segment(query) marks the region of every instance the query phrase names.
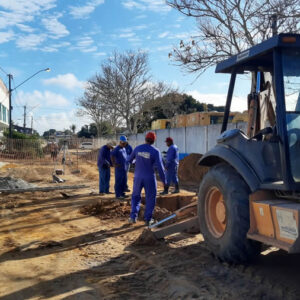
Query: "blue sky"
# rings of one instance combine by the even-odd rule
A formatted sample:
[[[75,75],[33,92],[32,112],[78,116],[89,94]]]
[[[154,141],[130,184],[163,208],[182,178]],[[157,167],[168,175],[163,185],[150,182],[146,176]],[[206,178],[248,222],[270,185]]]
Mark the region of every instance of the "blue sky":
[[[27,123],[29,127],[33,116],[33,128],[41,133],[51,128],[58,130],[68,129],[71,124],[76,124],[78,131],[83,124],[90,123],[88,119],[76,117],[76,100],[83,94],[85,81],[96,73],[100,71],[100,64],[115,50],[119,51],[132,50],[143,50],[149,53],[150,70],[154,81],[164,81],[193,96],[198,100],[224,106],[229,76],[215,74],[213,69],[208,70],[205,74],[196,79],[196,75],[187,75],[168,58],[168,54],[179,42],[197,34],[194,18],[188,18],[166,5],[164,0],[20,0],[0,0],[0,66],[5,72],[13,74],[15,86],[36,72],[47,67],[51,68],[51,72],[42,72],[25,83],[13,92],[13,119],[16,124],[23,125],[23,105],[27,106]],[[233,106],[234,110],[244,110],[246,101],[234,101]],[[0,77],[7,84],[7,76],[1,70]]]

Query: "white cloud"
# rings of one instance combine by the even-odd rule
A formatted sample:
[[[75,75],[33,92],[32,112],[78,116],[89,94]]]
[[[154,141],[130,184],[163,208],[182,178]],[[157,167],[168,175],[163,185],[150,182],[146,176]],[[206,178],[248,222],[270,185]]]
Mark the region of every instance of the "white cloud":
[[[157,37],[161,38],[164,38],[168,36],[169,34],[169,32],[167,31],[165,32],[164,32],[158,35],[160,36]]]
[[[123,38],[130,38],[135,36],[135,33],[131,32],[132,33],[124,33],[119,35],[118,37]]]
[[[16,24],[20,24],[20,23],[32,21],[34,19],[33,15],[24,15],[23,13],[15,12],[5,12],[1,11],[0,14],[0,29],[3,29],[15,26]]]
[[[79,38],[75,47],[74,45],[71,49],[79,50],[80,51],[86,53],[92,52],[96,52],[97,51],[97,47],[94,45],[94,41],[91,37],[87,36],[81,38]]]
[[[0,7],[7,10],[16,11],[20,11],[26,13],[34,13],[43,10],[47,10],[52,8],[55,7],[56,0],[29,0],[31,1],[25,0],[15,0],[11,1],[7,0],[0,0]]]
[[[136,16],[136,19],[144,19],[148,17],[144,14]]]
[[[56,131],[61,131],[67,129],[69,129],[72,124],[76,124],[76,131],[79,131],[83,125],[89,124],[92,122],[89,118],[85,117],[78,117],[76,114],[76,110],[70,110],[70,111],[54,113],[40,115],[32,120],[34,120],[33,127],[35,129],[41,134],[46,131],[52,128],[58,130]]]
[[[44,34],[30,34],[28,35],[19,37],[16,41],[16,44],[18,48],[27,49],[36,50],[39,45],[46,39],[46,35]]]
[[[157,51],[170,52],[172,50],[172,46],[170,45],[166,45],[164,46],[160,46],[156,48]]]
[[[171,10],[171,7],[166,4],[165,1],[166,0],[150,0],[152,1],[146,0],[123,0],[122,3],[125,8],[130,9],[138,9],[144,11],[151,11],[161,13],[165,13]]]
[[[142,44],[142,40],[138,37],[131,37],[133,38],[128,38],[128,42],[129,42],[136,46],[141,46]]]
[[[71,90],[75,88],[84,88],[85,84],[85,82],[79,81],[74,74],[70,73],[65,74],[59,75],[58,75],[55,77],[43,80],[43,83],[46,85],[54,85],[65,88]]]
[[[57,43],[51,44],[41,48],[40,50],[44,52],[58,52],[60,48],[66,47],[70,46],[70,43],[68,42],[61,42]]]
[[[192,35],[192,33],[190,32],[181,32],[183,33],[179,33],[169,34],[167,38],[170,39],[182,40],[190,38]]]
[[[185,93],[192,96],[198,101],[210,104],[214,104],[216,106],[225,106],[226,102],[226,99],[227,95],[225,94],[209,94],[201,93],[195,90],[193,91],[189,91]],[[231,107],[231,111],[239,111],[241,112],[247,110],[247,99],[242,97],[233,96]]]
[[[97,57],[105,56],[108,55],[104,52],[99,52],[92,54]]]
[[[35,16],[40,15],[44,11],[48,10],[56,6],[56,0],[29,0],[31,1],[25,0],[0,0],[0,28],[6,28],[24,23],[24,22],[28,22],[33,20]]]
[[[19,100],[20,98],[22,104],[25,104],[30,103],[31,106],[35,106],[38,105],[51,108],[64,107],[70,106],[70,102],[63,96],[59,94],[49,91],[41,92],[36,90],[31,93],[25,93],[22,91],[19,92]]]
[[[83,6],[70,6],[70,14],[76,19],[86,19],[96,8],[98,6],[104,3],[104,0],[94,0],[87,2],[87,4]]]
[[[20,30],[24,32],[31,33],[35,31],[35,29],[27,25],[21,24],[16,24],[16,25]]]
[[[51,35],[52,38],[57,39],[69,35],[69,32],[65,26],[57,20],[61,16],[50,16],[52,17],[44,18],[42,19],[42,23]]]
[[[11,40],[13,40],[15,35],[14,32],[10,31],[6,32],[0,32],[0,44],[3,43],[5,43]]]
[[[96,52],[98,48],[95,46],[91,46],[93,47],[81,49],[80,51],[84,53]]]

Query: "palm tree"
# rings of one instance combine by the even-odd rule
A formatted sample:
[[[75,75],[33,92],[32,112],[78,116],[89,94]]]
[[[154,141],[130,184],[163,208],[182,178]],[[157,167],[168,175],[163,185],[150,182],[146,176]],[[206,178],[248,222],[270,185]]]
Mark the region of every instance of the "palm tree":
[[[76,126],[77,125],[73,124],[70,126],[71,131],[72,129],[73,134],[75,134]]]

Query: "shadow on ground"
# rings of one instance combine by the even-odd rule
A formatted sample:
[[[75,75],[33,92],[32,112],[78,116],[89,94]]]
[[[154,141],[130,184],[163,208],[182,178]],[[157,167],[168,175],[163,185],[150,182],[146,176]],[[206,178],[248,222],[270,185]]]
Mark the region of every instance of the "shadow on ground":
[[[137,246],[133,244],[127,247],[122,255],[112,258],[105,262],[97,264],[97,258],[93,257],[87,258],[94,266],[84,270],[67,274],[53,279],[40,282],[34,285],[9,294],[0,298],[2,300],[11,300],[56,297],[60,299],[212,299],[296,299],[300,291],[298,284],[300,265],[300,255],[288,255],[281,251],[273,252],[265,256],[260,256],[254,264],[247,266],[232,266],[220,262],[211,255],[204,242],[185,246],[174,247],[174,243],[192,237],[188,234],[182,234],[180,238],[169,238],[167,242],[162,242],[154,246]],[[48,255],[60,251],[67,251],[74,248],[99,243],[108,238],[113,238],[138,229],[138,227],[121,226],[107,231],[101,231],[62,241],[62,247],[47,248],[16,252],[14,258],[10,257],[13,253],[6,253],[1,256],[1,261],[8,259],[19,260]]]

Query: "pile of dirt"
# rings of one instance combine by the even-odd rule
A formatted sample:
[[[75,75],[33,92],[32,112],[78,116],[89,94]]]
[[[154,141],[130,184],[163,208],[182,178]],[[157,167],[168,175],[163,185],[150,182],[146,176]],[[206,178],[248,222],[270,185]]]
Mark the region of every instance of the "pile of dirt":
[[[130,204],[127,202],[119,202],[112,200],[102,200],[92,204],[86,205],[80,208],[79,212],[85,215],[97,216],[101,219],[110,219],[116,217],[124,217],[128,218],[130,214],[131,208]],[[161,208],[156,206],[153,212],[153,219],[160,220],[165,218],[171,214],[171,212],[164,208]],[[138,219],[142,221],[145,209],[145,206],[141,204],[139,215]]]
[[[111,200],[102,200],[95,203],[87,205],[86,205],[80,208],[80,213],[81,213],[85,215],[97,216],[101,219],[110,219],[116,217],[128,217],[130,213],[130,206],[125,202],[119,202]]]
[[[6,176],[17,178],[21,178],[26,181],[29,182],[38,182],[43,181],[51,177],[51,175],[53,171],[53,166],[41,166],[35,167],[29,166],[31,167],[21,168],[15,168],[7,169],[5,173],[5,177]]]
[[[0,177],[0,189],[22,189],[31,188],[35,186],[29,183],[24,180],[18,178],[6,177]]]
[[[178,174],[180,181],[187,182],[192,182],[197,183],[201,182],[202,179],[209,169],[209,167],[201,166],[197,165],[202,156],[201,154],[193,153],[181,159],[179,166],[178,173]]]
[[[84,164],[80,164],[80,173],[84,178],[88,180],[93,181],[98,179],[99,173],[97,168],[97,164],[95,163],[88,163],[88,162]]]
[[[172,213],[168,210],[166,208],[162,208],[157,206],[154,209],[153,214],[153,218],[156,220],[161,220],[171,215]],[[143,219],[145,208],[144,204],[143,206],[142,204],[140,209],[139,216],[139,220],[143,220]]]
[[[143,231],[137,239],[132,243],[133,245],[144,246],[152,246],[158,244],[159,242],[155,237],[151,230],[147,228],[143,230]]]

